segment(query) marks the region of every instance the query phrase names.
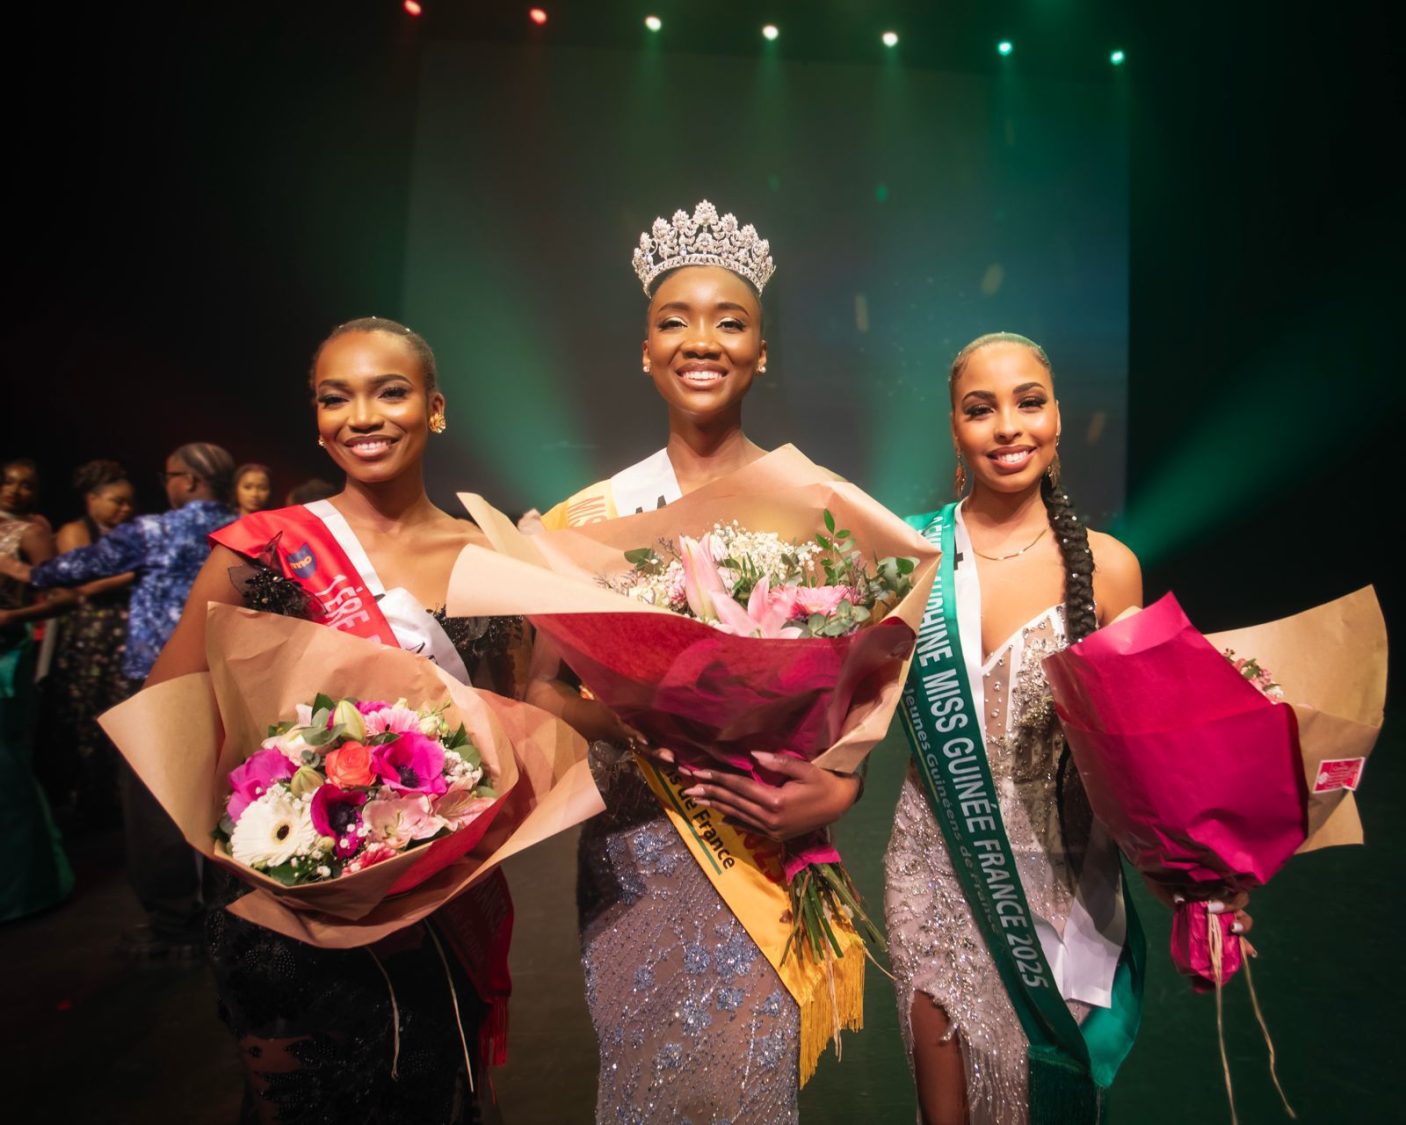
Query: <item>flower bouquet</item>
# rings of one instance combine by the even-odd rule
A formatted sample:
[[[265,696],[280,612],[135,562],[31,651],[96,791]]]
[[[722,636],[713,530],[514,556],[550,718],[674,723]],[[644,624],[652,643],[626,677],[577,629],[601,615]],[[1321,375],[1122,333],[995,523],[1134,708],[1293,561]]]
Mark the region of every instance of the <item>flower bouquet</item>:
[[[501,804],[482,756],[462,722],[452,729],[445,716],[449,703],[412,710],[404,702],[340,700],[320,693],[311,704],[298,704],[295,719],[274,724],[259,749],[228,774],[231,791],[214,836],[236,860],[288,886],[352,874],[418,846],[434,844],[403,882],[409,887],[464,854],[479,842]]]
[[[1296,851],[1363,841],[1353,795],[1382,723],[1386,672],[1386,630],[1374,593],[1368,588],[1283,620],[1206,638],[1194,629],[1171,595],[1091,635],[1043,662],[1060,718],[1092,808],[1133,865],[1150,880],[1180,889],[1197,882],[1241,892],[1265,883]],[[1229,1061],[1223,1036],[1221,994],[1224,983],[1244,964],[1253,1007],[1267,1043],[1271,1075],[1288,1114],[1294,1116],[1275,1072],[1274,1050],[1243,954],[1254,952],[1234,930],[1230,913],[1213,914],[1195,897],[1176,906],[1171,933],[1171,959],[1197,990],[1214,989],[1224,1078],[1235,1120]]]
[[[1241,892],[1265,883],[1294,852],[1362,840],[1352,795],[1380,727],[1385,688],[1386,642],[1381,612],[1370,588],[1279,622],[1206,638],[1194,629],[1171,595],[1044,660],[1061,722],[1093,810],[1140,873],[1173,889],[1200,882]],[[1240,965],[1240,946],[1229,915],[1208,915],[1205,902],[1184,902],[1173,917],[1173,962],[1201,988],[1225,982]]]
[[[206,625],[210,672],[185,676],[148,688],[102,716],[103,727],[194,848],[254,888],[228,907],[236,915],[310,944],[334,949],[368,945],[424,918],[484,879],[506,857],[585,819],[602,808],[585,760],[586,743],[560,721],[536,708],[461,684],[421,656],[304,621],[212,603]],[[373,701],[387,697],[435,701],[419,709]]]
[[[781,754],[852,773],[888,729],[936,569],[937,552],[908,526],[858,489],[785,447],[656,511],[527,536],[478,496],[460,496],[496,550],[469,548],[462,553],[450,582],[450,612],[526,614],[591,694],[684,766],[722,763],[768,785],[781,780],[756,763],[752,750]],[[703,845],[731,829],[681,796],[675,774],[644,761],[642,771],[697,859],[785,981],[792,966],[821,966],[815,991],[827,992],[836,951],[863,946],[855,926],[873,936],[830,842],[822,837],[776,845],[749,835],[727,856],[737,864],[715,873]],[[747,870],[780,889],[779,901],[750,894],[730,889]],[[803,1008],[802,1074],[813,1059],[801,987],[789,985]],[[748,919],[772,911],[765,930]]]

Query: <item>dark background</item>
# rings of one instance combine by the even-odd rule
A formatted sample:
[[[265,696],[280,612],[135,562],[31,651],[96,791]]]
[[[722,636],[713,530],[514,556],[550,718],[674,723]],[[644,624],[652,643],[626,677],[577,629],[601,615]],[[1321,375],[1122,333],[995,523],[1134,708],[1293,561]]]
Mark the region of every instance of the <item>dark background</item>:
[[[734,56],[758,50],[757,24],[775,17],[786,57],[878,65],[877,32],[897,27],[904,66],[995,74],[994,40],[1009,35],[1028,74],[1069,81],[1108,81],[1107,50],[1125,47],[1131,166],[1127,509],[1114,527],[1143,555],[1149,599],[1171,588],[1205,631],[1276,617],[1375,583],[1391,626],[1401,613],[1396,561],[1403,405],[1400,329],[1399,79],[1388,4],[968,4],[931,12],[927,3],[657,4],[673,37],[657,49]],[[73,513],[64,485],[73,465],[96,455],[123,459],[157,506],[153,475],[171,446],[207,439],[274,466],[277,491],[322,470],[302,389],[306,359],[327,328],[353,314],[402,314],[420,42],[429,37],[626,50],[641,46],[643,6],[554,3],[547,32],[528,34],[521,5],[433,4],[414,22],[393,3],[306,1],[283,5],[29,6],[9,16],[10,237],[2,456],[35,456],[47,479],[43,510],[60,519]],[[1402,920],[1396,859],[1405,840],[1392,807],[1404,780],[1393,704],[1361,798],[1370,846],[1300,858],[1258,896],[1261,991],[1289,1088],[1310,1121],[1393,1117],[1399,1075],[1393,1019],[1406,1000],[1391,950]],[[1126,1121],[1224,1119],[1212,1010],[1165,968],[1161,917],[1148,927],[1154,967],[1143,1034],[1114,1095]],[[889,1013],[872,1006],[869,1031],[804,1092],[807,1120],[903,1103],[906,1081]],[[1226,1012],[1243,1121],[1276,1120],[1257,1032],[1240,990]],[[881,771],[849,833],[870,899],[895,779]],[[647,178],[652,162],[696,159],[685,134],[677,148],[646,152],[623,174]],[[560,1066],[577,1042],[517,1054],[514,1067]],[[115,1109],[110,1119],[159,1120]]]

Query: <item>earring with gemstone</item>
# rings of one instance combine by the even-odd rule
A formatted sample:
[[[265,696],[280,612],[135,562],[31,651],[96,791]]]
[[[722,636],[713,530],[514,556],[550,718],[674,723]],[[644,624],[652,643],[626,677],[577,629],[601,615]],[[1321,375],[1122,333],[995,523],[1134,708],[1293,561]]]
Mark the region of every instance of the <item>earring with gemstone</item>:
[[[442,413],[437,413],[432,415],[429,421],[429,431],[435,434],[442,434],[447,428],[447,423],[445,417]]]

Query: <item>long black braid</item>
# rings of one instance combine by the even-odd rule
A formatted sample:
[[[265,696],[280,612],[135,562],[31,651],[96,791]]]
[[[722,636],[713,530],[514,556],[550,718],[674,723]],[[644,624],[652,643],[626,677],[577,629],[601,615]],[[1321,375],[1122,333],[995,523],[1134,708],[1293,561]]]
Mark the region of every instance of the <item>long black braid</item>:
[[[1071,645],[1093,633],[1098,627],[1093,585],[1095,565],[1086,527],[1079,519],[1067,492],[1047,473],[1041,480],[1041,495],[1062,556],[1065,574],[1064,601],[1066,639]],[[949,387],[954,390],[958,378],[970,356],[982,347],[1000,343],[1018,344],[1029,349],[1053,377],[1051,362],[1041,346],[1026,337],[1011,332],[994,332],[978,337],[959,351],[950,368]],[[1067,740],[1062,749],[1056,770],[1056,804],[1062,838],[1069,853],[1066,825],[1066,788],[1071,758]]]

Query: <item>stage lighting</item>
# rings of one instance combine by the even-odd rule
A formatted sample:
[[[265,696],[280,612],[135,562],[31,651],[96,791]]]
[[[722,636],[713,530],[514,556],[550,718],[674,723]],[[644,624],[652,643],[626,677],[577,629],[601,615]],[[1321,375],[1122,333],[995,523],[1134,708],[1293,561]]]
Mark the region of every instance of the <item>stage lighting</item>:
[[[404,0],[403,5],[403,10],[412,16],[417,17],[421,15],[423,9],[421,4],[416,0]]]
[[[899,38],[896,32],[891,31],[887,31],[882,34],[881,39],[885,46],[891,48],[896,46],[899,42]]]
[[[1013,50],[1013,43],[1008,40],[1002,40],[997,45],[997,50],[1000,55],[1005,56],[1009,56]]]
[[[650,15],[645,18],[644,22],[646,27],[652,32],[657,32],[661,30],[662,26],[662,21],[658,16]]]
[[[779,29],[774,24],[767,24],[762,29],[762,34],[764,38],[770,41],[776,40],[779,35]]]
[[[529,9],[528,15],[531,22],[538,26],[544,26],[548,21],[548,14],[546,10],[540,7],[534,7]]]
[[[1117,49],[1110,54],[1110,63],[1115,66],[1119,66],[1123,64],[1125,60],[1125,54],[1123,50]]]

